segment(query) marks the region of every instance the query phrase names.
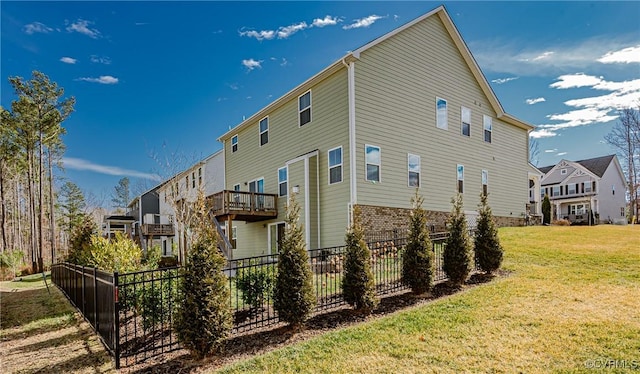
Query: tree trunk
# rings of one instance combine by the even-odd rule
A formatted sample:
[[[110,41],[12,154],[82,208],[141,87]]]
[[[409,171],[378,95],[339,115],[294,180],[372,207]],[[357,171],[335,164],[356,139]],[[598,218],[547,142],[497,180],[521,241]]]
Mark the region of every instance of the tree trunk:
[[[50,235],[51,257],[51,264],[55,263],[55,253],[56,249],[55,242],[56,235],[55,224],[55,209],[54,205],[53,184],[54,176],[53,178],[52,157],[52,153],[50,149],[48,150],[49,182],[49,189],[50,211]]]
[[[31,256],[32,270],[34,273],[37,272],[36,250],[37,244],[36,238],[37,232],[36,233],[35,210],[35,200],[33,176],[33,153],[29,149],[27,159],[28,157],[28,172],[27,177],[28,187],[27,185],[28,190],[29,212],[28,210],[30,229],[30,236],[30,252]]]
[[[7,213],[6,204],[4,184],[5,183],[4,178],[4,162],[0,162],[0,188],[1,220],[2,242],[2,252],[8,250],[7,244],[6,225],[6,211]]]
[[[39,174],[38,189],[39,210],[38,215],[38,235],[39,239],[38,244],[38,272],[44,272],[43,259],[44,240],[43,231],[44,201],[43,200],[43,133],[41,128],[39,134],[39,149],[38,170]]]

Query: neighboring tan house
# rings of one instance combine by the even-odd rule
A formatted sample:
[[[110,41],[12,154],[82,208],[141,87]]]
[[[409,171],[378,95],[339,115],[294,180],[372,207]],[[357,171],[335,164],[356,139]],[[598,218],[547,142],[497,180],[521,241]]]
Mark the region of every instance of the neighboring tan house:
[[[626,194],[626,187],[625,178],[616,155],[609,155],[600,157],[578,161],[561,160],[558,164],[541,168],[539,169],[543,172],[541,196],[548,195],[551,203],[552,219],[566,219],[575,224],[588,224],[602,222],[614,222],[625,220]]]
[[[166,254],[166,247],[167,238],[175,236],[175,231],[173,223],[173,215],[169,214],[160,214],[160,206],[158,190],[162,185],[159,185],[135,197],[128,205],[127,215],[132,217],[136,220],[133,225],[133,235],[135,239],[141,246],[144,252],[151,246],[155,245],[159,245],[163,254]]]
[[[277,252],[284,231],[285,203],[292,192],[301,208],[300,217],[308,250],[343,245],[353,206],[360,206],[366,231],[370,233],[397,230],[406,235],[412,198],[419,188],[431,227],[442,231],[451,208],[451,198],[458,192],[463,192],[465,212],[474,219],[482,191],[489,193],[489,202],[500,226],[523,224],[528,201],[528,133],[533,127],[505,112],[446,11],[442,6],[349,53],[218,138],[224,145],[226,190],[214,196],[216,217],[237,227],[237,246],[233,258]]]
[[[542,214],[541,203],[544,196],[541,192],[541,181],[544,173],[534,166],[529,163],[529,170],[528,174],[529,178],[529,203],[527,206],[527,224],[542,224]]]
[[[186,202],[192,203],[197,199],[199,191],[203,193],[205,197],[224,189],[224,152],[220,150],[197,162],[186,170],[177,174],[159,186],[157,190],[159,199],[159,211],[162,216],[169,216],[173,218],[175,236],[164,238],[162,244],[163,255],[177,254],[181,262],[184,255],[184,250],[187,246],[187,229],[183,223],[188,219],[189,211]]]

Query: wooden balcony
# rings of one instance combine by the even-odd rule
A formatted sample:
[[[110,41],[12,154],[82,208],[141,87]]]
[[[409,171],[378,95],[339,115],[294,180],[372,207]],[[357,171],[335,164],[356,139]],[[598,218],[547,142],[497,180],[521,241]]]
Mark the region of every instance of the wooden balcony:
[[[171,224],[145,224],[141,225],[141,235],[148,236],[152,236],[156,237],[161,236],[175,236],[174,230],[174,226]]]
[[[228,220],[236,220],[250,222],[254,222],[271,219],[278,216],[277,207],[277,194],[270,194],[251,192],[225,190],[214,194],[209,197],[212,201],[212,207],[214,215],[221,221]]]

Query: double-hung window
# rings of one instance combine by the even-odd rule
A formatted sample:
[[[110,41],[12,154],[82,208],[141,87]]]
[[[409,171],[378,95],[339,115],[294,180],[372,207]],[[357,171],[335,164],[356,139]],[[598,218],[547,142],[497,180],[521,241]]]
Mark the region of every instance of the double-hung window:
[[[343,177],[342,172],[342,146],[328,150],[328,164],[329,180],[329,184],[341,182]]]
[[[469,137],[470,135],[471,113],[471,112],[470,108],[462,107],[461,108],[461,135]]]
[[[287,196],[288,194],[288,170],[286,166],[285,167],[279,168],[278,171],[278,177],[279,195],[280,197]]]
[[[232,153],[235,153],[238,149],[238,135],[236,135],[232,137],[231,141]]]
[[[312,121],[311,105],[312,105],[311,91],[307,91],[307,92],[299,97],[299,126],[302,126]]]
[[[447,100],[437,97],[436,98],[436,124],[437,128],[445,129],[446,131],[447,127]]]
[[[489,116],[484,115],[483,118],[484,139],[485,142],[490,143],[492,142],[492,118]]]
[[[457,166],[457,189],[458,193],[462,194],[464,191],[464,166],[459,164]]]
[[[259,130],[260,142],[260,146],[262,146],[268,143],[269,139],[269,117],[266,117],[259,121]]]
[[[380,147],[369,145],[365,145],[365,159],[366,175],[365,177],[367,181],[380,182],[381,151]]]
[[[408,154],[408,187],[420,187],[420,183],[421,163],[420,156],[412,154]]]

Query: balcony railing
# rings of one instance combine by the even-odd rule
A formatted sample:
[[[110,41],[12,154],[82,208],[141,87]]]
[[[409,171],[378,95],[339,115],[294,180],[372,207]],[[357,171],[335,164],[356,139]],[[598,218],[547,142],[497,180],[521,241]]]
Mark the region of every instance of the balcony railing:
[[[141,229],[142,235],[147,236],[175,236],[174,230],[174,226],[171,224],[142,224]]]
[[[251,222],[264,220],[278,216],[277,207],[277,195],[253,192],[234,191],[230,190],[225,190],[211,195],[213,212],[217,218],[232,216],[231,219]]]

